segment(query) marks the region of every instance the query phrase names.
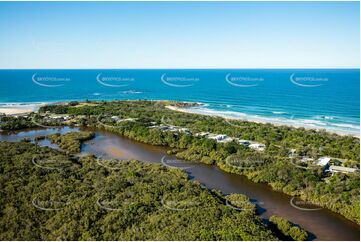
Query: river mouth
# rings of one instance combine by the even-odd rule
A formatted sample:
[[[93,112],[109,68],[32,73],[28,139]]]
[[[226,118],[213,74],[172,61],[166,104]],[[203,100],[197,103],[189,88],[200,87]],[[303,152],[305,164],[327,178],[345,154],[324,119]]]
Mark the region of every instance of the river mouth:
[[[93,154],[99,158],[110,159],[124,159],[122,160],[135,159],[152,163],[160,163],[164,165],[176,167],[182,169],[189,174],[190,178],[198,181],[210,189],[216,189],[225,194],[234,193],[239,193],[247,195],[257,207],[257,211],[262,219],[267,219],[272,215],[278,215],[283,217],[295,224],[299,225],[309,232],[309,240],[353,240],[358,241],[360,237],[360,226],[329,210],[303,203],[297,199],[277,191],[273,191],[268,185],[264,184],[255,183],[242,176],[225,172],[213,165],[207,165],[202,163],[181,161],[172,156],[166,154],[166,148],[140,143],[104,130],[89,128],[77,128],[64,127],[60,128],[44,128],[24,130],[18,132],[0,133],[0,141],[19,141],[25,138],[30,139],[33,143],[36,136],[47,135],[57,133],[65,133],[73,131],[86,130],[95,132],[95,137],[91,140],[82,143],[81,154]],[[54,145],[46,141],[42,141],[41,145],[56,148]]]

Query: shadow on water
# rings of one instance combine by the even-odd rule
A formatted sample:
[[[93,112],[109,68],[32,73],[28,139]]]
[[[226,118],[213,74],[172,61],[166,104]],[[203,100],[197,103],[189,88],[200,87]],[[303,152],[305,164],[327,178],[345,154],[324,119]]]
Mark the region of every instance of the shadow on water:
[[[255,204],[256,208],[256,211],[258,215],[261,215],[267,211],[266,209],[261,206],[260,202],[255,199],[252,199],[251,197],[250,202],[254,204]]]

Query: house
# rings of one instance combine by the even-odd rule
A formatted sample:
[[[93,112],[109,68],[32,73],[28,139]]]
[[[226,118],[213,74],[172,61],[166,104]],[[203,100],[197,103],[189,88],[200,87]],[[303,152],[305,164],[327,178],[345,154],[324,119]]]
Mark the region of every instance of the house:
[[[160,130],[166,132],[164,131],[175,132],[182,132],[188,134],[190,134],[190,132],[188,128],[182,128],[175,126],[169,125],[171,126],[165,125],[151,125],[153,126],[149,126],[149,128],[158,128]],[[132,121],[136,119],[134,119],[127,119],[127,121]]]
[[[117,116],[112,116],[111,119],[116,122],[117,122],[121,119]]]
[[[226,138],[218,142],[222,143],[226,143],[231,142],[235,139],[231,137],[226,137]]]
[[[239,144],[247,147],[251,144],[250,141],[246,140],[238,140],[238,142]]]
[[[212,139],[216,141],[219,142],[227,138],[228,136],[223,134],[220,134],[216,135],[211,135],[207,138]]]
[[[208,132],[202,132],[200,133],[196,133],[195,136],[197,137],[206,138],[211,134]]]
[[[178,127],[174,126],[168,126],[168,129],[167,130],[171,132],[175,132],[178,131]]]
[[[51,121],[49,122],[54,121],[60,122],[65,121],[67,121],[69,118],[69,116],[51,116],[47,117],[44,117],[45,122],[46,121]]]
[[[174,128],[171,126],[161,125],[157,127],[159,128],[159,129],[163,131],[170,131]]]
[[[331,165],[329,168],[329,171],[333,173],[353,173],[357,171],[359,169],[353,168],[352,168],[340,166]]]
[[[259,151],[264,151],[265,149],[265,145],[263,144],[257,143],[253,143],[248,146],[248,147],[254,150]]]
[[[318,159],[317,164],[319,166],[324,166],[328,165],[331,159],[332,158],[326,157],[322,157]]]
[[[191,133],[188,128],[179,128],[178,131],[183,133],[190,134],[191,134]]]

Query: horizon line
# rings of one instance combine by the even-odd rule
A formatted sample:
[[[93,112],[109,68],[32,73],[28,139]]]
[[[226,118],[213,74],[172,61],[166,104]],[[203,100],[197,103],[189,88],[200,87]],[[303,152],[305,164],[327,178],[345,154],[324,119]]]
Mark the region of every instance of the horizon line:
[[[333,70],[337,69],[354,70],[360,70],[360,67],[279,67],[275,68],[259,67],[254,67],[250,68],[244,67],[237,68],[231,67],[233,68],[228,68],[224,67],[226,68],[0,68],[0,70],[244,70],[255,69],[255,70],[259,69],[270,70],[281,70],[302,69],[318,69]]]

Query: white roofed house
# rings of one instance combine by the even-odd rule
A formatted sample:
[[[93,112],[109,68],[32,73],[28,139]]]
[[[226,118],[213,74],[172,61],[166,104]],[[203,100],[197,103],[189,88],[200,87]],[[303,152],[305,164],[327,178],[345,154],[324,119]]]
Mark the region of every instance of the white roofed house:
[[[331,159],[332,158],[326,157],[322,157],[318,159],[317,164],[319,166],[323,166],[321,167],[328,165]]]
[[[231,137],[227,137],[218,142],[225,143],[231,142],[235,139]]]
[[[164,132],[179,132],[187,134],[191,134],[191,133],[188,128],[186,128],[170,125],[151,125],[153,126],[148,126],[148,128],[152,128],[150,129],[156,128]],[[134,119],[127,119],[127,121],[132,121],[136,119]]]
[[[359,171],[357,170],[359,169],[346,167],[342,166],[338,166],[332,165],[329,167],[329,171],[333,173],[353,173],[357,171]]]
[[[266,146],[264,144],[258,143],[251,143],[248,147],[254,150],[259,151],[261,152],[265,150]]]
[[[191,134],[191,133],[188,128],[179,128],[178,131],[186,134]]]
[[[111,119],[116,122],[117,122],[121,119],[117,116],[112,116]]]
[[[239,144],[247,147],[251,144],[250,141],[246,140],[238,140],[238,142]]]
[[[62,116],[63,115],[58,115],[56,116],[47,116],[43,119],[49,121],[57,121],[59,122],[66,121],[70,118],[69,117],[68,115]]]
[[[173,131],[174,129],[174,127],[172,126],[163,125],[159,125],[158,128],[159,129],[162,131]]]
[[[196,133],[195,136],[198,137],[205,138],[209,138],[207,137],[211,134],[208,132],[199,132],[201,133]]]
[[[227,137],[228,139],[228,136],[224,134],[220,134],[216,135],[210,136],[207,138],[212,139],[218,142],[222,142],[221,141],[226,139]]]

